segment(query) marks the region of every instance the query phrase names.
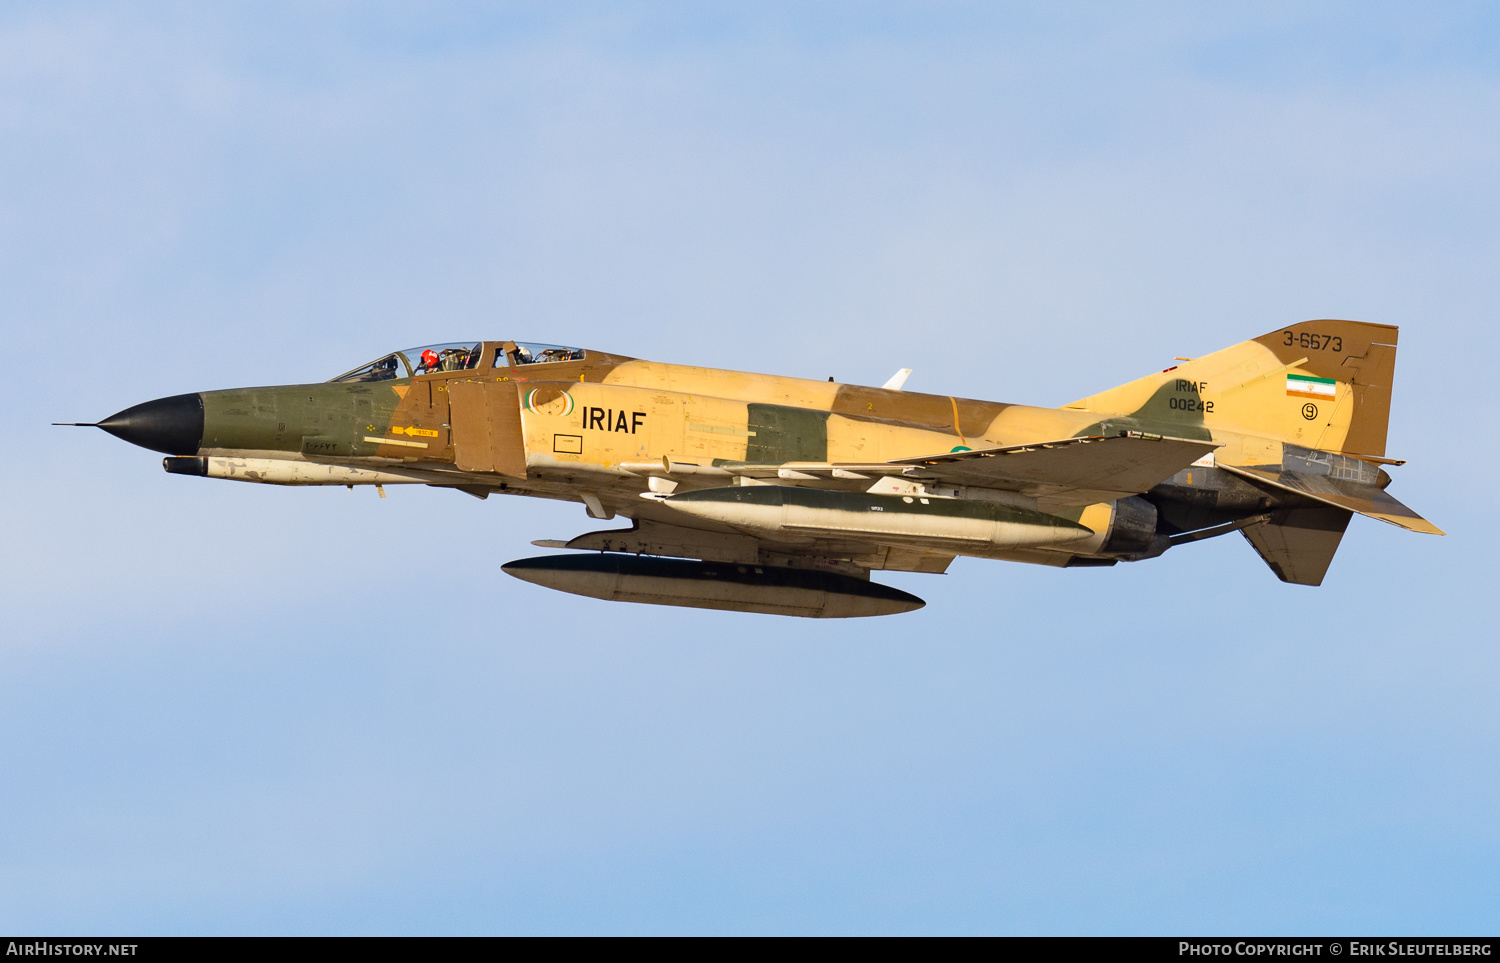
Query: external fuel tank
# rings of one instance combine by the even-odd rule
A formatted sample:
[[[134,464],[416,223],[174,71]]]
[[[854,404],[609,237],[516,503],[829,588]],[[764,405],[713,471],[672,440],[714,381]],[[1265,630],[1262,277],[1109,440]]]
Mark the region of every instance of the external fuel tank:
[[[896,614],[922,608],[926,603],[916,596],[879,583],[831,572],[745,564],[702,562],[607,553],[543,556],[512,561],[501,567],[508,575],[549,588],[608,601],[622,601],[815,618],[845,618]]]
[[[693,491],[660,499],[661,504],[691,516],[732,526],[744,532],[767,537],[857,537],[896,540],[942,541],[1001,549],[1038,547],[1073,542],[1095,534],[1092,529],[1060,517],[1004,503],[938,496],[858,493],[785,486],[759,485]]]

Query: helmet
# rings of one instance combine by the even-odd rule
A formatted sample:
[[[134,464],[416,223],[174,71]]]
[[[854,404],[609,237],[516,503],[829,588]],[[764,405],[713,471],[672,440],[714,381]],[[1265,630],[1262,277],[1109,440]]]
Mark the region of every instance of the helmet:
[[[422,352],[421,359],[423,368],[427,370],[436,370],[439,363],[439,356],[433,349],[427,349]]]

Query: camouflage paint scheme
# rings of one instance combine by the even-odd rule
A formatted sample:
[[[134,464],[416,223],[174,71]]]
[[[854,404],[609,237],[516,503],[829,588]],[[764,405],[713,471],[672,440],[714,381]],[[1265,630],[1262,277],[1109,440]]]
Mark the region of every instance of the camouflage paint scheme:
[[[170,471],[288,484],[432,484],[484,497],[494,493],[583,501],[594,518],[628,517],[632,528],[591,533],[549,546],[833,571],[866,578],[872,569],[942,573],[957,554],[1061,566],[1106,565],[1152,557],[1178,544],[1239,530],[1283,581],[1319,585],[1353,512],[1425,533],[1441,532],[1387,494],[1386,436],[1397,340],[1395,327],[1324,319],[1293,325],[1054,409],[647,361],[590,350],[573,360],[520,364],[515,342],[482,342],[474,367],[384,380],[202,392],[202,437],[189,468],[167,462]],[[1018,548],[923,537],[919,517],[911,534],[890,538],[856,531],[783,539],[674,510],[675,494],[771,485],[904,499],[902,511],[999,517],[950,504],[1005,506],[1081,530],[1076,541]]]

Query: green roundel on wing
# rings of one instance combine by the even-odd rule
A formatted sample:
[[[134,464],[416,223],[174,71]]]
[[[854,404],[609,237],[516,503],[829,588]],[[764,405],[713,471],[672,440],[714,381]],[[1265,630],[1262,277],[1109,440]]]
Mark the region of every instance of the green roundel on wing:
[[[968,447],[962,446],[956,446],[950,450],[950,453],[955,453],[960,452],[971,451],[972,449]]]

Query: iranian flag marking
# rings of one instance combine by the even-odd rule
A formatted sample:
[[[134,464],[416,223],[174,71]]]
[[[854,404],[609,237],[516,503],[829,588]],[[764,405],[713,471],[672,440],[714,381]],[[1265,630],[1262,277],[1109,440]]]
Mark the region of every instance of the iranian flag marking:
[[[1286,377],[1286,393],[1290,396],[1323,399],[1333,398],[1336,394],[1336,381],[1332,379],[1320,378],[1289,373]]]

